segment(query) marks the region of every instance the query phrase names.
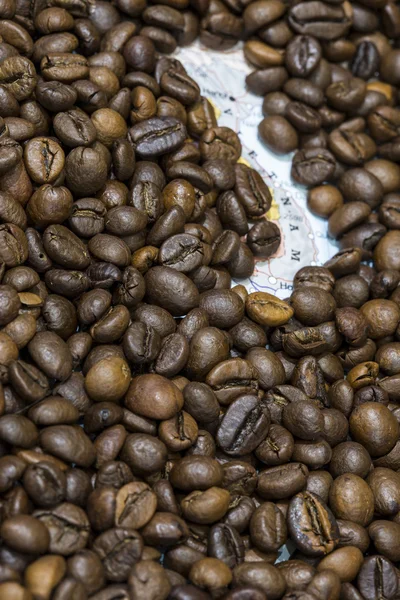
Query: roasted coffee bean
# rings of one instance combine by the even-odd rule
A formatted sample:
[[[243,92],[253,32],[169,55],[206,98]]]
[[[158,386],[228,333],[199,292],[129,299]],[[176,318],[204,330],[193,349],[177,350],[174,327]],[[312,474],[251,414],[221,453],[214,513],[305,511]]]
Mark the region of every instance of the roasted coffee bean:
[[[202,242],[197,238],[189,234],[184,233],[171,236],[168,240],[164,241],[160,248],[158,255],[158,262],[163,266],[167,266],[182,272],[187,273],[200,266],[204,259]]]
[[[159,246],[169,237],[178,233],[183,233],[186,216],[182,207],[175,203],[158,218],[157,218],[146,239],[147,244],[154,246]]]
[[[107,164],[105,158],[99,152],[92,148],[87,148],[79,145],[75,148],[67,156],[65,169],[66,173],[66,180],[71,190],[78,196],[89,196],[102,188],[106,181],[107,173]]]
[[[44,332],[38,332],[30,342],[28,346],[28,350],[33,360],[44,373],[50,377],[56,379],[63,381],[69,377],[72,371],[72,359],[71,354],[67,345],[56,333],[43,331]]]
[[[69,190],[63,186],[57,187],[48,184],[44,184],[31,197],[27,206],[27,212],[30,218],[37,227],[44,228],[52,224],[60,224],[66,220],[70,214],[71,209],[73,205],[73,199]]]
[[[232,527],[226,524],[219,524],[211,527],[209,535],[209,552],[210,556],[219,559],[229,567],[233,568],[238,564],[242,562],[244,557],[244,546],[242,541],[236,530]]]
[[[37,77],[35,68],[32,62],[28,59],[18,55],[6,57],[2,62],[0,70],[0,81],[6,90],[10,91],[18,101],[24,100],[30,96],[37,82]]]
[[[204,309],[208,317],[210,325],[214,327],[227,328],[232,327],[241,320],[244,315],[244,303],[238,295],[229,290],[216,290],[205,292],[201,295],[199,303],[200,308]]]
[[[260,472],[258,480],[257,489],[262,498],[269,500],[278,500],[291,497],[303,489],[307,480],[308,470],[306,466],[300,463],[293,462],[286,465],[279,466],[270,468]]]
[[[88,244],[89,251],[96,259],[105,263],[110,263],[118,267],[126,267],[129,263],[131,256],[129,248],[125,242],[120,238],[107,234],[100,233],[91,238]],[[117,275],[116,270],[111,273],[107,273],[106,277],[114,280]],[[89,269],[93,268],[94,274],[97,274],[95,266],[91,265]],[[118,271],[118,278],[123,276]],[[101,275],[105,276],[102,272]]]
[[[197,306],[199,301],[197,289],[188,277],[172,268],[164,266],[158,266],[152,268],[146,273],[145,277],[147,292],[147,297],[149,301],[166,309],[176,316],[184,314]],[[176,282],[173,285],[172,281]]]
[[[235,169],[236,177],[235,192],[239,200],[243,205],[249,218],[256,217],[260,217],[268,211],[271,205],[272,199],[270,191],[258,173],[254,170],[249,168],[244,165],[236,164]]]
[[[1,534],[3,539],[11,549],[21,552],[29,553],[34,555],[41,554],[45,554],[48,550],[50,539],[49,533],[45,525],[36,518],[30,515],[21,514],[10,517],[3,522],[1,528]]]
[[[234,131],[226,127],[214,127],[204,131],[200,140],[200,150],[203,160],[225,159],[232,163],[236,163],[241,151],[241,144],[238,137]]]
[[[185,522],[178,516],[172,513],[157,512],[143,530],[143,536],[145,543],[166,547],[174,545],[179,542],[185,542],[189,534],[189,530]]]
[[[269,410],[254,396],[239,396],[229,407],[221,423],[217,433],[217,442],[224,452],[233,456],[242,455],[252,451],[266,435],[268,431],[270,422]]]
[[[235,44],[242,34],[242,21],[228,11],[224,12],[211,13],[202,20],[202,28],[200,32],[200,38],[203,44],[213,49],[217,49],[222,50],[230,48]]]
[[[128,409],[133,408],[136,413],[151,418],[168,419],[175,415],[183,406],[183,396],[179,389],[173,384],[160,375],[154,374],[138,376],[132,381],[125,400]],[[146,404],[146,393],[150,393],[157,398],[151,407]]]
[[[246,84],[250,91],[256,95],[263,96],[268,93],[280,90],[287,80],[288,78],[288,73],[285,67],[281,66],[276,67],[270,67],[263,69],[254,71],[246,77]]]
[[[128,579],[129,583],[129,591],[130,595],[141,597],[139,596],[152,597],[166,597],[166,596],[172,588],[166,573],[159,564],[150,560],[141,560],[133,567]]]
[[[311,556],[322,556],[333,551],[337,545],[339,540],[339,533],[335,518],[330,510],[318,496],[309,492],[304,492],[296,495],[290,502],[288,513],[288,526],[289,532],[298,549],[299,549],[305,554]]]
[[[172,68],[163,73],[160,80],[160,85],[163,92],[175,98],[183,104],[186,105],[190,105],[198,101],[200,97],[200,90],[198,85],[191,77]]]
[[[266,116],[260,123],[258,127],[259,134],[263,142],[274,152],[280,154],[285,154],[294,150],[298,147],[299,142],[297,133],[295,129],[282,113],[282,115],[276,115]]]
[[[227,226],[230,230],[234,231],[240,235],[244,235],[248,232],[248,227],[245,209],[234,192],[232,191],[228,191],[221,194],[218,199],[216,207],[217,208],[217,212],[222,224]]]
[[[256,509],[252,515],[250,522],[250,536],[252,541],[259,550],[266,553],[275,551],[286,542],[287,534],[287,529],[284,516],[277,506],[271,502],[265,502]]]
[[[193,522],[203,525],[210,524],[221,519],[228,510],[230,502],[230,493],[225,489],[217,487],[211,487],[204,491],[196,491],[192,492],[182,500],[181,505],[183,516]]]
[[[35,464],[29,465],[24,474],[24,485],[28,494],[37,505],[45,507],[49,507],[60,503],[64,500],[66,493],[66,479],[64,474],[57,466],[44,462]]]
[[[68,460],[82,466],[88,465],[92,463],[94,458],[94,451],[91,442],[83,433],[81,429],[70,426],[55,426],[46,428],[42,433],[41,442],[43,447],[63,459]],[[79,450],[74,444],[81,444]]]
[[[184,125],[176,119],[172,117],[165,117],[163,118],[154,118],[138,124],[130,129],[129,135],[135,150],[141,157],[146,158],[153,156],[158,156],[178,149],[182,144],[186,136],[186,131]]]
[[[348,473],[340,476],[335,479],[329,491],[329,505],[336,518],[344,519],[348,519],[364,526],[368,525],[372,519],[374,508],[374,497],[370,488],[363,479],[356,475]],[[342,494],[344,489],[346,490],[345,495]]]
[[[306,77],[312,73],[318,65],[321,59],[321,47],[318,41],[313,37],[306,35],[299,35],[292,39],[287,46],[286,52],[285,63],[292,76],[299,77]]]
[[[286,429],[280,425],[272,424],[266,437],[256,449],[256,455],[263,463],[269,466],[274,466],[284,464],[292,455],[294,447],[294,440],[292,434]]]
[[[398,588],[398,584],[393,565],[389,560],[381,556],[371,556],[365,560],[359,572],[357,580],[358,587],[363,596],[369,600],[373,598],[376,593],[380,594],[384,594],[388,597],[394,597]],[[376,576],[379,571],[380,577]]]
[[[111,581],[124,581],[132,567],[140,558],[143,547],[143,542],[141,536],[134,530],[122,528],[113,528],[103,533],[94,540],[93,549],[102,561],[105,575]]]
[[[232,338],[234,346],[243,352],[245,352],[254,346],[266,346],[267,337],[261,326],[259,326],[246,317],[245,317],[229,331]]]
[[[293,159],[292,168],[292,178],[298,183],[305,185],[318,185],[332,178],[335,168],[335,160],[333,156],[328,150],[322,149],[315,149],[311,148],[309,149],[301,150],[296,153]]]
[[[6,266],[10,268],[18,266],[22,264],[27,260],[29,251],[27,239],[21,228],[11,223],[8,223],[0,225],[0,259]]]

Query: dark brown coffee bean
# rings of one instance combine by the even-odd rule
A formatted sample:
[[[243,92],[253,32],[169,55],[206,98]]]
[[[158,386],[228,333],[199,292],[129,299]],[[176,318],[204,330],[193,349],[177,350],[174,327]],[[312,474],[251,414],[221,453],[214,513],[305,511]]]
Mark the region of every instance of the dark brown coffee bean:
[[[105,160],[100,153],[93,149],[79,146],[69,153],[66,162],[66,180],[71,190],[78,196],[89,196],[99,190],[105,184],[107,173],[107,165]]]
[[[333,40],[346,34],[350,25],[350,21],[342,7],[335,5],[324,5],[323,3],[317,2],[310,11],[305,3],[301,3],[290,10],[289,17],[289,23],[296,32],[300,34],[312,35],[323,40]]]
[[[185,314],[190,310],[198,305],[198,293],[197,289],[188,277],[172,268],[163,266],[157,266],[149,270],[145,276],[147,295],[149,301],[166,309],[176,316]]]
[[[214,127],[205,131],[201,137],[200,142],[200,151],[204,160],[225,159],[232,163],[236,163],[241,151],[241,144],[237,135],[234,131],[226,127]]]
[[[383,594],[390,599],[395,596],[398,586],[396,575],[392,563],[382,556],[371,556],[365,560],[359,572],[357,580],[358,587],[364,597],[368,600],[373,598],[376,593]],[[380,575],[378,579],[377,575],[378,571]]]
[[[228,328],[233,326],[241,320],[244,315],[244,303],[237,294],[228,290],[211,290],[201,294],[199,306],[207,313],[210,325],[215,327]]]
[[[272,115],[264,118],[259,125],[259,134],[263,142],[273,151],[280,154],[285,154],[294,150],[298,147],[298,136],[295,129],[283,115]]]
[[[210,524],[219,520],[224,516],[228,509],[230,501],[230,493],[225,489],[217,487],[211,487],[204,491],[196,491],[192,492],[182,500],[181,507],[184,517],[198,524]]]
[[[335,167],[335,160],[332,154],[328,151],[324,149],[305,149],[297,152],[293,159],[291,174],[293,179],[298,183],[305,185],[318,185],[332,178]]]
[[[249,168],[244,165],[236,164],[235,169],[236,177],[235,192],[239,200],[243,205],[248,217],[260,217],[269,210],[272,200],[271,194],[267,186],[259,174],[254,170]]]
[[[76,463],[79,466],[86,467],[91,465],[95,457],[95,450],[90,440],[79,426],[60,425],[45,428],[41,433],[40,441],[44,449],[57,457],[72,463]]]
[[[129,576],[129,585],[130,595],[139,597],[142,596],[151,598],[152,597],[166,597],[170,590],[171,586],[165,570],[159,564],[149,560],[140,560],[132,569]]]
[[[290,503],[288,513],[288,525],[289,533],[298,548],[307,555],[312,556],[322,556],[331,552],[337,546],[339,539],[339,533],[335,518],[329,509],[319,497],[309,492],[303,492],[295,496]]]
[[[93,549],[102,561],[103,566],[106,577],[111,581],[125,581],[132,567],[140,558],[143,547],[143,541],[141,537],[134,529],[115,528],[106,531],[96,538],[93,545]]]
[[[160,81],[160,85],[163,92],[179,101],[185,105],[190,105],[198,101],[200,97],[200,90],[196,82],[186,74],[178,72],[172,68],[165,72],[162,76]],[[182,14],[178,13],[180,17]]]
[[[29,59],[22,56],[11,56],[5,58],[0,67],[0,82],[5,88],[5,89],[10,91],[18,101],[24,100],[30,96],[36,84],[37,79],[35,67]]]
[[[258,481],[257,490],[262,497],[268,500],[277,500],[290,497],[302,490],[305,485],[308,473],[307,467],[300,463],[291,463],[289,464],[270,468],[260,472]]]
[[[314,38],[307,35],[300,35],[293,38],[289,43],[286,50],[285,63],[288,70],[294,77],[306,77],[314,71],[320,62],[322,53],[320,43]]]
[[[2,523],[1,530],[2,537],[9,547],[15,550],[33,554],[45,554],[48,549],[50,537],[46,527],[35,517],[28,515],[17,515],[7,519]]]
[[[363,479],[356,475],[350,474],[344,474],[335,479],[330,489],[329,496],[329,505],[336,518],[348,519],[364,526],[368,524],[372,520],[374,508],[374,497],[370,488]],[[346,495],[342,496],[343,489],[346,489]]]
[[[277,598],[283,594],[286,585],[285,580],[278,569],[272,565],[265,562],[247,563],[245,562],[235,568],[233,573],[234,581],[234,585],[238,587],[250,588],[254,594],[254,590],[260,591],[260,588],[274,598]]]
[[[24,263],[28,257],[28,243],[24,233],[20,227],[11,223],[0,225],[0,258],[7,267],[15,267]]]
[[[171,236],[169,239],[164,241],[160,248],[158,255],[158,262],[163,266],[170,267],[180,272],[187,273],[200,266],[204,259],[202,242],[197,238],[191,235],[185,233]]]
[[[68,347],[64,341],[56,334],[52,332],[44,332],[38,332],[30,342],[28,346],[28,350],[31,356],[41,370],[49,377],[63,381],[69,377],[72,371],[72,358]]]
[[[130,250],[126,243],[120,238],[106,234],[98,234],[89,240],[88,247],[90,252],[97,260],[111,263],[118,267],[124,267],[128,265],[130,260]],[[114,279],[117,275],[116,270],[107,274],[107,279],[109,278]],[[89,272],[92,273],[92,267],[95,275],[97,274],[94,266],[91,266]],[[118,278],[122,277],[119,271]],[[104,276],[103,272],[100,276]],[[109,272],[110,267],[108,267]]]
[[[227,454],[239,456],[245,454],[254,450],[265,436],[269,429],[270,419],[268,408],[258,401],[257,396],[239,396],[230,406],[221,423],[217,433],[217,443]]]
[[[186,136],[186,131],[184,125],[176,119],[171,117],[165,117],[163,118],[155,118],[136,125],[130,129],[129,134],[135,150],[141,157],[146,158],[151,156],[164,154],[175,150],[181,146]]]
[[[278,507],[271,502],[265,502],[256,509],[251,517],[250,526],[250,535],[252,541],[258,549],[266,553],[277,550],[286,540],[287,534],[287,530],[284,517]]]

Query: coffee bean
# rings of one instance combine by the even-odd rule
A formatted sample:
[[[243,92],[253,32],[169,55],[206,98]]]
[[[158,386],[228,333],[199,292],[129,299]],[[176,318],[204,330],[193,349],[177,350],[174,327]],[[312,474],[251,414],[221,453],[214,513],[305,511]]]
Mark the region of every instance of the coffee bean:
[[[184,125],[174,118],[170,117],[155,118],[136,125],[130,129],[129,134],[135,150],[141,157],[146,158],[156,155],[161,155],[175,150],[181,146],[186,136],[186,131]]]
[[[90,466],[94,460],[95,456],[95,452],[92,444],[81,428],[67,425],[46,427],[42,432],[40,440],[43,448],[58,457],[69,462],[77,464],[79,466]]]
[[[21,228],[11,223],[0,225],[0,257],[3,263],[8,267],[15,267],[24,263],[28,257],[28,243],[25,235]]]
[[[283,115],[270,115],[272,116],[267,116],[259,123],[259,134],[263,142],[273,151],[280,154],[285,154],[294,150],[298,147],[298,136],[295,129]]]
[[[166,309],[176,316],[184,314],[197,306],[199,302],[198,295],[198,290],[188,277],[182,273],[170,267],[162,266],[157,266],[152,268],[146,273],[145,277],[147,292],[147,297],[149,301]]]
[[[141,536],[134,530],[127,528],[113,528],[103,533],[94,540],[93,549],[102,561],[105,576],[111,581],[125,581],[132,567],[140,558],[143,547],[143,542]]]
[[[327,554],[333,551],[337,545],[339,540],[339,533],[335,518],[329,509],[319,497],[309,492],[303,492],[295,496],[290,503],[288,513],[288,526],[289,532],[297,547],[305,554],[311,556],[319,556]]]
[[[12,516],[2,522],[1,531],[2,537],[9,547],[17,551],[33,554],[45,554],[48,549],[50,541],[49,533],[45,525],[36,518],[30,515],[20,515]]]
[[[270,191],[258,173],[254,170],[249,168],[244,165],[236,164],[235,169],[236,179],[235,192],[239,200],[244,206],[246,213],[249,218],[256,217],[260,217],[268,211],[271,205],[272,199]]]
[[[270,468],[260,472],[257,489],[260,495],[267,500],[276,500],[290,497],[299,492],[304,487],[308,474],[308,470],[306,466],[300,463],[288,463],[290,464]]]
[[[236,163],[241,151],[241,144],[237,135],[233,131],[226,127],[214,127],[204,131],[200,140],[200,150],[203,160],[208,160],[223,159],[227,160],[231,163]]]
[[[228,509],[230,501],[230,494],[227,490],[217,487],[211,487],[204,491],[196,491],[192,492],[181,501],[181,508],[184,516],[195,523],[202,524],[209,524],[219,520],[224,516]]]
[[[217,433],[217,442],[222,449],[228,454],[235,455],[241,455],[253,450],[265,436],[268,430],[270,421],[269,413],[268,409],[259,402],[256,397],[250,396],[239,396],[230,406],[222,421]],[[232,425],[235,428],[231,430]]]
[[[165,572],[159,564],[152,561],[141,560],[133,568],[129,576],[129,586],[130,594],[134,596],[141,597],[139,596],[151,597],[150,594],[154,597],[166,598],[171,588],[171,585]]]
[[[71,191],[80,196],[87,196],[96,192],[103,186],[106,180],[107,170],[107,165],[105,160],[99,152],[91,148],[86,148],[82,146],[78,146],[71,151],[68,156],[66,162],[66,179]]]
[[[138,529],[142,527],[152,518],[157,506],[157,498],[148,485],[137,482],[132,482],[121,488],[118,492],[116,499],[116,504],[115,523],[117,527],[130,527],[134,529]]]
[[[97,401],[105,402],[109,401],[114,402],[120,399],[127,392],[130,382],[130,371],[128,365],[123,359],[117,357],[105,358],[96,363],[88,372],[85,379],[85,388],[89,396],[93,399]]]
[[[233,574],[234,580],[234,585],[246,587],[248,586],[253,590],[260,590],[261,586],[263,590],[273,598],[279,598],[284,592],[286,584],[284,578],[276,567],[265,562],[250,563],[244,563],[235,567]]]
[[[240,321],[244,314],[244,305],[241,299],[235,293],[228,290],[211,290],[208,292],[204,292],[200,298],[200,308],[204,309],[208,317],[210,325],[223,328],[231,327]]]
[[[3,86],[4,84],[5,89],[10,91],[18,101],[24,100],[30,96],[37,82],[37,77],[35,68],[32,62],[27,58],[18,55],[5,58],[0,67],[0,81]]]
[[[293,309],[284,302],[265,292],[254,292],[246,297],[246,310],[248,315],[259,324],[274,326],[282,325],[288,321],[293,314]]]
[[[162,376],[155,374],[139,376],[133,379],[127,392],[125,402],[128,409],[133,409],[134,412],[150,418],[167,419],[175,415],[183,407],[183,396],[179,389]],[[149,406],[146,401],[147,394],[151,394],[154,399],[153,405]]]
[[[250,521],[250,535],[253,542],[258,549],[264,552],[268,552],[275,551],[286,542],[287,534],[286,524],[283,515],[277,506],[271,502],[265,502],[256,509],[253,514]]]
[[[335,160],[333,156],[329,151],[322,148],[311,149],[300,150],[294,155],[292,166],[292,178],[298,183],[305,185],[318,185],[332,178],[335,167]]]
[[[25,148],[24,157],[27,170],[31,177],[36,183],[43,184],[55,181],[60,174],[64,166],[64,153],[60,145],[50,138],[42,138],[38,137],[29,141]]]
[[[384,594],[388,597],[394,597],[398,588],[398,584],[392,563],[383,557],[379,556],[371,556],[365,560],[358,574],[357,583],[361,592],[368,600],[373,597],[376,593],[380,594]],[[377,578],[377,572],[381,574]]]
[[[330,489],[329,496],[329,504],[332,511],[337,518],[348,519],[364,526],[368,524],[372,519],[374,507],[374,498],[371,490],[364,480],[357,475],[349,474],[345,474],[336,478]],[[341,495],[344,489],[346,489],[345,495]]]

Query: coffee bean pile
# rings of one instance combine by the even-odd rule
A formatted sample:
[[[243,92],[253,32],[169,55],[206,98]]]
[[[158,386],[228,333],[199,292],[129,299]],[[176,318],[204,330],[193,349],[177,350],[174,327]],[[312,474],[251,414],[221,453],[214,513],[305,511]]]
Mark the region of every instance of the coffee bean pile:
[[[400,241],[400,109],[396,108],[400,78],[400,10],[394,2],[320,2],[169,0],[163,5],[149,5],[143,0],[1,0],[0,15],[0,600],[398,600],[400,596]],[[180,62],[165,55],[199,37],[209,47],[225,50],[244,38],[244,55],[257,69],[247,77],[248,89],[265,97],[259,135],[274,152],[293,152],[292,179],[309,187],[309,210],[329,220],[329,235],[338,240],[339,252],[323,267],[303,267],[295,277],[293,294],[285,301],[263,292],[248,293],[237,281],[252,274],[255,258],[267,259],[280,247],[280,229],[266,218],[272,195],[259,174],[241,161],[241,143],[234,131],[217,125],[214,110]],[[292,554],[290,560],[276,563],[284,543]]]

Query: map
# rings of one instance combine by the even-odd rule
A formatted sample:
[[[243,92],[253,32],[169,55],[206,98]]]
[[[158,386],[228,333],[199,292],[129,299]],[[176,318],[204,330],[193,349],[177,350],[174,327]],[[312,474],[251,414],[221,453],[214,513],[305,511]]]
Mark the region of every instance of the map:
[[[220,53],[206,48],[197,41],[189,47],[178,49],[174,56],[182,61],[187,71],[200,85],[202,94],[209,99],[215,110],[219,125],[228,126],[238,133],[243,146],[242,161],[259,171],[270,189],[274,200],[266,218],[275,222],[281,230],[282,242],[276,254],[266,261],[257,261],[253,276],[244,282],[249,291],[265,291],[283,298],[290,296],[294,274],[301,268],[307,265],[321,265],[337,252],[337,247],[327,238],[327,222],[309,213],[306,204],[306,189],[292,182],[290,176],[291,156],[278,156],[269,151],[258,138],[257,128],[262,116],[262,98],[254,95],[246,90],[244,82],[246,76],[252,69],[245,60],[240,47]]]

